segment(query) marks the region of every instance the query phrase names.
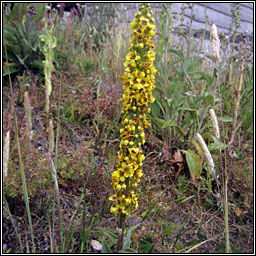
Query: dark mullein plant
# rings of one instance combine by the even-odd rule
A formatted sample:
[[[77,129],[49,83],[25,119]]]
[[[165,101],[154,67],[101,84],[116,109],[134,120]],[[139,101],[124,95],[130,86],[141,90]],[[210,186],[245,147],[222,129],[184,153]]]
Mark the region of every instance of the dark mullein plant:
[[[120,77],[124,91],[121,100],[123,106],[122,111],[122,123],[123,127],[120,131],[121,140],[120,145],[120,150],[118,154],[118,162],[112,174],[112,182],[114,190],[114,194],[109,199],[114,202],[110,211],[120,218],[120,222],[123,223],[126,216],[128,216],[138,208],[138,195],[135,191],[136,187],[142,176],[142,163],[145,158],[143,153],[142,146],[145,142],[145,129],[150,126],[146,116],[150,112],[149,103],[153,103],[154,99],[151,94],[154,87],[156,70],[153,64],[155,58],[155,54],[153,50],[154,46],[152,38],[155,33],[155,20],[151,16],[152,12],[149,4],[143,3],[139,6],[139,11],[129,27],[133,29],[129,52],[126,57],[124,75]]]

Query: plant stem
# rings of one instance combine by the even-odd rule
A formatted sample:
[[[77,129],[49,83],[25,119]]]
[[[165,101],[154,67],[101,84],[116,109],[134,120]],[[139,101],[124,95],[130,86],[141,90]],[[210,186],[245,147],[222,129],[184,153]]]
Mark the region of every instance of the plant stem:
[[[224,178],[224,213],[225,231],[226,249],[226,253],[232,253],[230,245],[229,234],[228,214],[228,193],[227,195],[228,187],[228,177],[226,163],[226,150],[225,153],[225,161]]]
[[[125,224],[125,219],[126,215],[121,213],[119,219],[119,227],[122,231],[121,235],[120,233],[119,235],[117,243],[117,254],[121,249],[122,251],[124,238]]]
[[[187,53],[187,58],[191,57],[190,56],[191,45],[191,41],[192,37],[191,39],[192,33],[191,34],[192,30],[192,25],[194,17],[194,3],[192,3],[191,8],[191,14],[189,28],[188,35],[187,48],[188,46]]]
[[[64,248],[65,246],[63,236],[63,219],[61,211],[60,196],[58,183],[56,169],[51,155],[48,151],[48,159],[51,167],[53,180],[55,184],[55,190],[57,202],[59,216],[60,232],[61,245],[62,253],[64,253]]]
[[[232,128],[232,132],[229,144],[230,145],[232,144],[235,136],[235,134],[237,130],[236,128],[237,124],[237,120],[239,111],[239,107],[241,98],[241,91],[243,82],[244,66],[244,59],[242,62],[240,78],[239,83],[237,89],[237,97],[235,103],[234,114]]]

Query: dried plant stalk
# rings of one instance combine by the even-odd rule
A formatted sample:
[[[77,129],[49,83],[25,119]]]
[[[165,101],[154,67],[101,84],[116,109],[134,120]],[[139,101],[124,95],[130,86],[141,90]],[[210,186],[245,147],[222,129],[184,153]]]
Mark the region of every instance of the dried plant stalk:
[[[244,59],[242,62],[241,68],[241,72],[240,76],[239,83],[237,86],[236,91],[237,89],[237,96],[235,100],[234,113],[233,121],[232,126],[232,133],[230,139],[229,145],[231,145],[233,143],[235,135],[237,131],[237,122],[239,111],[240,102],[241,98],[241,94],[243,82],[244,68]],[[240,123],[238,127],[241,125]]]
[[[52,118],[49,123],[48,131],[48,135],[49,147],[48,149],[50,154],[52,154],[54,150],[54,128]]]
[[[9,156],[9,152],[10,136],[10,131],[8,131],[6,135],[4,144],[3,153],[3,183],[5,183],[5,180],[8,174],[8,168]]]
[[[24,94],[24,106],[25,110],[26,124],[26,129],[27,135],[29,142],[32,140],[32,115],[31,106],[27,90]]]

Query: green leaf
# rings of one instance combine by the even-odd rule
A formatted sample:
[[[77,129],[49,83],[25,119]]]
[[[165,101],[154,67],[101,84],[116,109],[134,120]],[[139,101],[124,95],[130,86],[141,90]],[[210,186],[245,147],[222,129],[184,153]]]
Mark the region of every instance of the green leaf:
[[[174,31],[171,33],[176,34],[177,34],[185,38],[187,42],[189,40],[188,36],[181,32],[177,31]],[[184,27],[189,27],[187,26],[183,24]]]
[[[164,128],[176,126],[176,122],[173,120],[168,120],[164,122],[161,127]]]
[[[138,224],[132,227],[126,229],[127,234],[124,239],[123,246],[123,250],[128,249],[130,249],[131,237],[132,231],[136,230],[135,229],[141,225],[141,223]]]
[[[139,253],[137,251],[131,248],[126,248],[128,249],[123,249],[120,251],[118,252],[121,253]]]
[[[200,80],[206,80],[209,86],[211,86],[213,84],[213,80],[210,75],[207,74],[203,72],[201,72],[197,73],[201,75]]]
[[[3,69],[3,76],[4,76],[15,73],[19,72],[21,70],[20,66],[14,63],[9,63],[9,65],[4,66]]]
[[[184,71],[183,67],[174,67],[174,69],[180,77],[181,79],[182,81],[183,79],[185,74]]]
[[[197,112],[197,110],[196,109],[192,109],[188,107],[181,107],[177,109],[179,110],[183,110],[191,112]]]
[[[152,204],[151,204],[146,211],[145,211],[140,215],[143,217],[141,223],[143,223],[149,215],[153,209],[154,209],[157,204],[157,202],[156,202]]]
[[[183,68],[186,73],[190,73],[189,72],[192,67],[194,63],[193,59],[191,58],[193,57],[188,57],[190,58],[186,58],[183,65]]]
[[[165,121],[161,126],[161,128],[174,127],[181,136],[185,136],[185,132],[177,125],[175,121],[170,119],[170,120]]]
[[[163,119],[157,118],[152,118],[152,122],[153,122],[157,125],[161,127],[162,125],[165,121]]]
[[[194,152],[195,151],[189,150],[184,150],[183,152],[185,153],[186,159],[190,172],[192,179],[193,180],[194,180],[200,177],[202,170],[202,162],[199,155]]]
[[[149,237],[145,239],[141,239],[139,242],[138,251],[141,253],[152,253],[153,247],[153,242],[151,238]]]
[[[130,227],[126,229],[126,233],[128,234],[128,233],[133,231],[141,225],[141,223],[138,223],[137,225]]]
[[[211,60],[215,63],[216,63],[216,57],[215,57],[211,55],[206,55],[207,58]]]
[[[166,235],[170,235],[172,233],[173,227],[172,225],[168,225],[167,227],[166,225],[165,232]]]
[[[160,113],[161,109],[157,102],[153,102],[155,103],[150,104],[151,114],[152,117],[156,117],[160,116]]]
[[[189,200],[195,196],[196,195],[191,195],[193,196],[190,196],[182,200],[179,204],[181,204]]]
[[[123,251],[125,249],[129,249],[130,248],[131,238],[131,232],[129,231],[125,237],[124,239],[123,246]]]
[[[218,121],[227,122],[232,122],[232,117],[228,116],[224,116],[226,117],[218,117]]]
[[[116,243],[118,238],[119,237],[110,231],[105,230],[101,230],[100,233],[104,234],[105,236],[109,238],[112,242]]]
[[[187,84],[181,81],[176,81],[178,82],[171,83],[168,85],[167,90],[167,95],[170,99],[170,97],[174,97],[174,95],[180,95],[180,93],[178,89],[182,87],[185,87],[186,85]]]
[[[170,50],[169,48],[169,52],[173,53],[179,56],[181,60],[184,60],[184,54],[182,50],[176,50],[171,48]]]
[[[174,127],[180,135],[184,137],[186,134],[183,130],[183,129],[178,126],[174,126]]]
[[[228,146],[227,145],[221,142],[218,142],[215,137],[212,138],[216,141],[214,143],[210,143],[208,146],[209,151],[224,150],[226,150],[224,149]]]
[[[110,254],[114,253],[112,252],[104,238],[103,237],[102,244],[102,251],[100,252],[105,253],[112,253]]]
[[[35,61],[31,61],[30,66],[33,68],[43,69],[44,66],[43,65],[41,60],[33,60]]]
[[[208,95],[203,98],[203,99],[206,106],[213,105],[214,101],[214,96],[212,95]]]

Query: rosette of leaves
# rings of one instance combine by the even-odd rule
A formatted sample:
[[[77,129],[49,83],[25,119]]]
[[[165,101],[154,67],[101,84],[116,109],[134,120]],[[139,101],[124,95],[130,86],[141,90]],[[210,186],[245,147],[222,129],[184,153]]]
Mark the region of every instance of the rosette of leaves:
[[[43,57],[40,51],[39,44],[39,38],[40,32],[34,29],[34,26],[29,27],[25,26],[25,22],[20,23],[18,22],[13,22],[13,26],[11,25],[4,25],[3,30],[3,40],[5,47],[6,45],[7,56],[6,55],[4,50],[3,54],[3,58],[4,62],[3,69],[3,76],[10,74],[16,73],[27,70],[32,71],[39,71],[43,69],[43,65],[42,61]],[[8,64],[7,64],[7,58],[8,56]]]

